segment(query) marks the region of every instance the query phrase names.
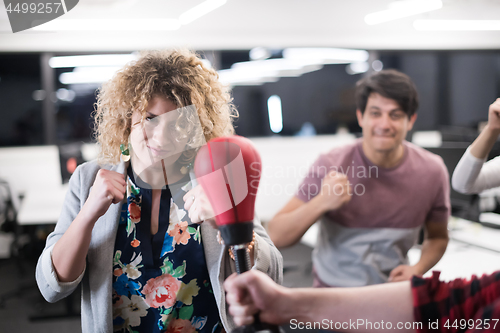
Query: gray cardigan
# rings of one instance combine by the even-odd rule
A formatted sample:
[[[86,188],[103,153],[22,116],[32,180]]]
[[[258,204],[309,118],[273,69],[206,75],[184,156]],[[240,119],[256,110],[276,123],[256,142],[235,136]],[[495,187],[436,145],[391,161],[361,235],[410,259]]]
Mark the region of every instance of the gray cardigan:
[[[112,332],[112,299],[113,253],[121,204],[112,204],[106,213],[98,219],[93,229],[84,272],[73,282],[59,282],[52,263],[51,255],[54,245],[64,233],[80,211],[89,195],[90,190],[100,166],[95,162],[87,162],[77,168],[70,180],[64,206],[54,231],[48,236],[45,247],[38,261],[36,269],[36,279],[40,290],[45,299],[50,302],[55,302],[71,294],[80,282],[82,291],[81,309],[82,327],[82,333]],[[234,262],[230,258],[226,247],[219,244],[216,239],[217,231],[208,224],[201,224],[201,233],[208,271],[215,298],[218,306],[220,317],[226,331],[231,331],[235,326],[233,321],[227,310],[224,291],[222,285],[226,277],[235,271]],[[254,268],[266,273],[277,283],[282,283],[282,256],[272,242],[257,217],[254,221],[254,228],[256,235],[255,260]],[[125,166],[123,162],[117,165],[102,167],[113,171],[124,172]]]

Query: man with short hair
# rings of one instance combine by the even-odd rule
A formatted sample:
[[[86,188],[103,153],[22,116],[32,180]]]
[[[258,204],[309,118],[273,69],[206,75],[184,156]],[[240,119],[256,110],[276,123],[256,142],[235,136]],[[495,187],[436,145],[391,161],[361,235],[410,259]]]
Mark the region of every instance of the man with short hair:
[[[391,281],[409,280],[414,275],[422,275],[437,263],[444,253],[448,242],[447,223],[450,211],[448,172],[441,158],[406,141],[407,132],[411,130],[417,117],[418,95],[414,84],[408,76],[395,70],[384,70],[363,78],[356,85],[357,119],[364,135],[354,143],[335,149],[317,158],[295,195],[270,222],[268,228],[270,237],[279,248],[297,243],[310,226],[320,220],[320,230],[313,254],[314,287],[352,287],[376,284]],[[408,265],[407,251],[416,243],[423,225],[425,232],[420,261],[412,266]]]

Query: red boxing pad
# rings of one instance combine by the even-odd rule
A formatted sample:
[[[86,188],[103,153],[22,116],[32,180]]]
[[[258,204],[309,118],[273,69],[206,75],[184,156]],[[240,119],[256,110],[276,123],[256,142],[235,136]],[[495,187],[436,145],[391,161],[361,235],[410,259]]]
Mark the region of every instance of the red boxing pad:
[[[213,208],[217,225],[223,226],[253,221],[254,215],[255,200],[261,176],[261,158],[251,141],[243,137],[235,135],[234,136],[220,137],[211,140],[199,150],[194,165],[194,170],[198,181],[203,188]]]

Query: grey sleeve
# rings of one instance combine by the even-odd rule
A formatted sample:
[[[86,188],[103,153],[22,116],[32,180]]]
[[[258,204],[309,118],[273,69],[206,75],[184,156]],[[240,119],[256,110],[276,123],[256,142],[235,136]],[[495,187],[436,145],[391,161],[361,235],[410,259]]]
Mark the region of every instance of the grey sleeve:
[[[55,229],[47,238],[45,247],[38,261],[35,274],[37,283],[41,293],[48,302],[55,302],[67,296],[73,292],[81,280],[85,272],[85,268],[82,273],[75,281],[69,282],[59,282],[52,263],[51,253],[55,244],[62,236],[79,213],[82,205],[82,199],[80,198],[81,182],[81,167],[77,167],[69,182],[69,188],[65,198],[64,205]]]
[[[254,224],[254,230],[256,234],[254,256],[254,266],[251,268],[259,270],[269,275],[277,284],[282,284],[283,278],[283,259],[280,252],[273,243],[261,223],[259,218],[255,215]]]

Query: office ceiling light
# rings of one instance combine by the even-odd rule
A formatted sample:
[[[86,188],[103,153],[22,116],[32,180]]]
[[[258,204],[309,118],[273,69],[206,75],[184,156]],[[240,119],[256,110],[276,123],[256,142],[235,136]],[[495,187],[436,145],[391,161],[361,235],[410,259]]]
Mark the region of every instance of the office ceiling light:
[[[32,29],[39,31],[171,31],[178,30],[182,25],[186,25],[225,4],[228,0],[207,0],[180,15],[178,19],[109,19],[105,20],[99,19],[63,19],[53,20],[35,27]]]
[[[32,29],[39,31],[172,31],[180,28],[180,22],[176,19],[94,19],[57,19],[35,27]]]
[[[370,67],[368,62],[355,62],[346,66],[346,72],[351,75],[364,73],[368,71],[369,67]]]
[[[314,65],[318,65],[314,60],[298,59],[286,59],[280,58],[278,59],[274,59],[251,61],[235,63],[230,68],[237,70],[242,69],[246,69],[252,71],[259,72],[282,71],[288,71],[286,70],[295,71],[300,70],[307,66]]]
[[[368,52],[364,50],[343,49],[335,48],[289,48],[283,50],[283,58],[260,60],[256,60],[236,63],[231,66],[231,69],[219,71],[221,81],[230,85],[250,85],[261,84],[267,82],[275,82],[281,77],[297,77],[310,72],[319,70],[326,64],[339,64],[362,63],[367,61],[369,56]]]
[[[179,20],[182,25],[186,25],[199,18],[205,15],[223,5],[228,1],[226,0],[206,0],[200,4],[190,9],[179,16]]]
[[[372,62],[372,66],[373,70],[377,71],[381,71],[383,69],[383,65],[382,61],[378,60],[375,60]]]
[[[256,47],[252,49],[251,49],[249,53],[249,56],[251,60],[264,60],[270,58],[272,54],[267,48],[263,47]]]
[[[388,9],[366,15],[364,20],[366,24],[370,25],[374,25],[419,14],[436,10],[442,8],[443,4],[441,0],[402,0],[398,1],[395,1],[389,4]]]
[[[75,91],[66,89],[65,88],[61,88],[57,90],[56,95],[58,99],[59,100],[69,102],[73,102],[76,97],[76,95]]]
[[[273,132],[277,133],[281,132],[283,128],[282,109],[281,98],[277,95],[273,95],[269,97],[267,102],[268,106],[268,112],[270,127]]]
[[[59,77],[59,81],[64,84],[74,84],[97,83],[101,83],[107,81],[113,77],[113,75],[122,67],[76,67],[73,72],[68,72],[62,73]]]
[[[413,25],[416,30],[425,31],[500,31],[500,20],[415,20]]]
[[[315,71],[320,69],[324,66],[311,60],[299,59],[292,60],[279,58],[279,59],[260,60],[256,61],[241,62],[233,64],[230,69],[218,71],[221,82],[231,85],[254,85],[269,82],[276,82],[281,77],[297,77],[309,72]]]
[[[365,50],[343,49],[339,48],[288,48],[283,50],[283,58],[291,60],[307,60],[311,62],[326,64],[337,64],[366,61],[369,56],[368,52]]]
[[[218,71],[219,77],[221,83],[233,86],[244,85],[260,85],[267,82],[275,82],[279,80],[278,72],[261,73],[248,70],[241,70],[227,69]]]
[[[67,56],[59,56],[50,58],[49,62],[49,66],[53,68],[87,67],[107,66],[107,67],[111,66],[115,67],[124,65],[138,58],[137,54],[133,53],[134,54],[118,54],[96,55]]]

